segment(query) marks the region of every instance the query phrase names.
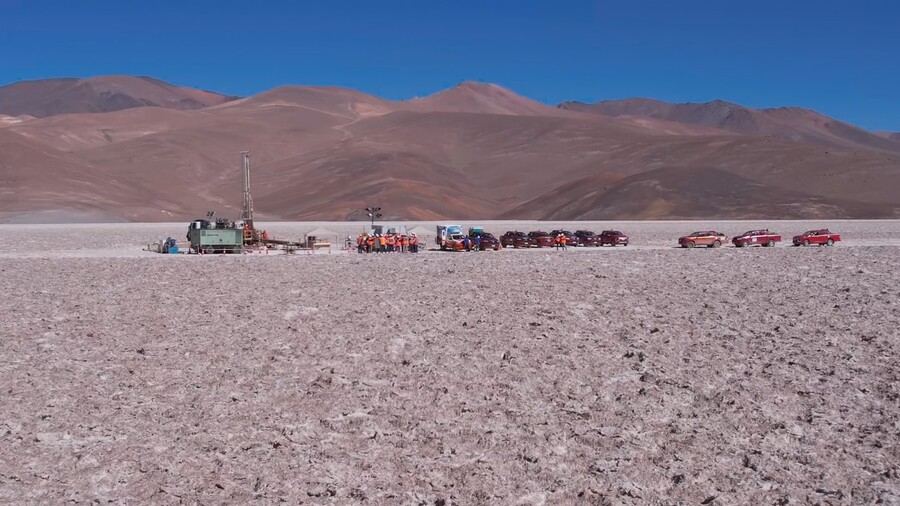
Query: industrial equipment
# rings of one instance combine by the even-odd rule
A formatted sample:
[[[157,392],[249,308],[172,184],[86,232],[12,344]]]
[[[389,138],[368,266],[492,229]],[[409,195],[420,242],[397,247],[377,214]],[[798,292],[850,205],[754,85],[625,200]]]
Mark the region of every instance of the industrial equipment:
[[[192,222],[189,226],[187,237],[192,251],[198,253],[242,253],[244,249],[244,241],[243,230],[235,226],[233,222],[221,219],[217,220],[214,224],[206,220],[199,219]]]
[[[290,254],[305,245],[299,241],[273,240],[265,230],[255,228],[253,203],[250,184],[250,151],[242,151],[242,165],[243,187],[241,214],[239,220],[231,221],[226,218],[214,218],[216,212],[212,211],[207,213],[206,219],[196,219],[189,224],[187,234],[187,253],[245,253],[249,248],[266,251],[278,248]],[[146,250],[164,253],[176,253],[180,251],[174,239],[168,238],[164,241],[149,244]]]

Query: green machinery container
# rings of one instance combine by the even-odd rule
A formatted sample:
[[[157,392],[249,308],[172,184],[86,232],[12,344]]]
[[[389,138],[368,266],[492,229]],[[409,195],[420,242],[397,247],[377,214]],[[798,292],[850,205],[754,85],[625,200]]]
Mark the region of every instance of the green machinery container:
[[[243,230],[239,228],[195,228],[191,227],[188,234],[192,250],[196,252],[211,253],[239,253],[243,252],[244,243]]]

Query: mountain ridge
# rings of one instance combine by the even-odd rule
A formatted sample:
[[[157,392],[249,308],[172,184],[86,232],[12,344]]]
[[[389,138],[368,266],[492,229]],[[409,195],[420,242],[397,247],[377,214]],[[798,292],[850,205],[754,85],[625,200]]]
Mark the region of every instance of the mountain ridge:
[[[85,78],[61,78],[21,81],[0,87],[0,114],[19,116],[25,114],[41,118],[61,114],[110,112],[144,106],[153,106],[184,110],[199,109],[223,103],[237,98],[209,91],[173,85],[157,79],[145,76],[110,75]]]
[[[890,137],[884,137],[847,123],[823,115],[813,110],[800,107],[781,107],[756,109],[721,100],[696,103],[672,103],[646,98],[627,99],[602,101],[591,104],[580,102],[564,102],[557,106],[563,109],[614,117],[645,117],[687,124],[709,126],[747,135],[773,136],[779,139],[812,142],[823,145],[862,149],[876,149],[900,154],[900,144]]]
[[[6,197],[0,201],[0,217],[25,212],[51,212],[68,209],[93,216],[136,221],[190,219],[214,208],[226,216],[238,216],[240,197],[240,150],[252,151],[255,204],[261,219],[358,219],[362,207],[378,204],[391,219],[461,219],[522,218],[561,219],[630,217],[636,219],[682,218],[829,217],[900,217],[895,193],[900,186],[900,154],[867,144],[870,135],[892,144],[891,134],[842,129],[836,120],[797,108],[761,112],[719,100],[688,115],[666,116],[678,106],[648,99],[617,105],[612,114],[565,110],[536,102],[498,85],[466,82],[421,99],[393,101],[348,88],[324,86],[281,86],[256,95],[193,109],[143,105],[105,113],[69,113],[40,118],[7,115],[0,118],[0,142],[14,148],[0,150],[0,177]],[[784,136],[753,130],[735,131],[744,117],[754,122],[751,127],[796,126],[800,134]]]

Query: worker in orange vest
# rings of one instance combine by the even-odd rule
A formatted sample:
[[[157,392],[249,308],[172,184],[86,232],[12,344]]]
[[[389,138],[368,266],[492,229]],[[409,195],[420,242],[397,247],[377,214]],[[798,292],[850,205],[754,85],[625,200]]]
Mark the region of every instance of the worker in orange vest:
[[[409,236],[404,235],[402,238],[402,248],[404,252],[409,252],[410,240]]]
[[[371,253],[374,251],[375,243],[375,237],[373,236],[368,236],[367,239],[367,253]]]
[[[387,241],[385,236],[383,235],[379,235],[378,237],[379,251],[380,252],[382,253],[386,251],[386,247]]]
[[[388,235],[385,239],[388,253],[389,252],[393,252],[395,248],[395,236],[391,235]]]

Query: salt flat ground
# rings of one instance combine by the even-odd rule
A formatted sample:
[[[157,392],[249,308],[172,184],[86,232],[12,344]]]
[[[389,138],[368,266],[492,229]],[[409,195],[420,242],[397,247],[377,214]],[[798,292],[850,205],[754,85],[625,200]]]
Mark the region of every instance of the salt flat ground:
[[[631,235],[635,248],[373,255],[348,254],[236,256],[157,255],[140,251],[145,243],[185,233],[185,224],[0,226],[0,502],[24,503],[105,500],[132,503],[202,503],[416,504],[900,504],[900,265],[899,222],[832,222],[820,224],[846,236],[834,248],[676,249],[674,237],[697,229],[718,228],[730,235],[763,225],[789,236],[820,223],[585,223],[590,229],[620,228]],[[321,225],[341,234],[358,232],[360,224],[273,224],[268,227],[278,237],[295,238]],[[491,223],[489,230],[555,228],[553,224]]]

